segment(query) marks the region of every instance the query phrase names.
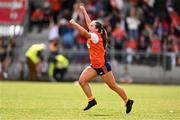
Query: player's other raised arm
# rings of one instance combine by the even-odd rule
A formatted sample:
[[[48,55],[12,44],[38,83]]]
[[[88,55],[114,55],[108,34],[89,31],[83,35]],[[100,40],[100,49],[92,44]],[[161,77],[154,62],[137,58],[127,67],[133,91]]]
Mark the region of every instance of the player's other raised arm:
[[[84,6],[82,5],[81,4],[80,9],[82,12],[84,16],[86,24],[88,28],[88,30],[91,22],[91,20]]]

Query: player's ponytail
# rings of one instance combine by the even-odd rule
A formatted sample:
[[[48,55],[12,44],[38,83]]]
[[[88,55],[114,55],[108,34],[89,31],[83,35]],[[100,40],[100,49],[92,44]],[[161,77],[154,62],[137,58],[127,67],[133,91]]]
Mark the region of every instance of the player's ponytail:
[[[98,31],[101,35],[103,39],[104,50],[105,49],[106,49],[108,45],[109,42],[106,29],[104,27],[100,22],[96,21],[96,27],[98,30]]]

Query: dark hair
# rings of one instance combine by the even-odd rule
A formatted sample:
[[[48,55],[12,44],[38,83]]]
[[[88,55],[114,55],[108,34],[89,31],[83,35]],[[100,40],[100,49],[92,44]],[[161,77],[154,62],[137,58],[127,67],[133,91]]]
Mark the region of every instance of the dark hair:
[[[107,32],[105,28],[100,22],[96,21],[95,22],[96,24],[95,25],[98,30],[97,33],[98,31],[101,35],[103,39],[104,50],[105,49],[106,49],[108,45],[109,42]]]

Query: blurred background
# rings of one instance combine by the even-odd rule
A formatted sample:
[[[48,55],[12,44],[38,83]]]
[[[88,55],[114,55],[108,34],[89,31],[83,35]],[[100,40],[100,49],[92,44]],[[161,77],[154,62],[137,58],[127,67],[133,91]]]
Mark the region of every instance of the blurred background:
[[[130,83],[141,83],[180,84],[180,1],[178,0],[0,0],[0,80],[18,80],[22,81],[26,80],[37,81],[77,81],[80,74],[85,67],[89,64],[88,53],[86,45],[86,39],[77,31],[69,25],[68,21],[72,18],[87,29],[83,17],[79,9],[79,5],[84,5],[91,19],[97,19],[102,21],[107,30],[110,41],[108,49],[108,59],[111,64],[117,82]],[[38,62],[32,64],[28,57],[38,57]],[[34,45],[43,45],[40,47],[31,47]],[[29,54],[27,53],[29,49],[33,50]],[[94,81],[100,81],[98,78]],[[36,54],[37,56],[32,56]]]

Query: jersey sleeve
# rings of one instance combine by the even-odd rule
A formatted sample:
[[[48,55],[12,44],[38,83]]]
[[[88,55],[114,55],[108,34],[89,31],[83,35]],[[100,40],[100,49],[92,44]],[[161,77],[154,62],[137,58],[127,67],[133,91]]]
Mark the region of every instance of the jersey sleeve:
[[[90,32],[92,42],[96,44],[97,42],[98,44],[99,39],[98,35],[95,33]]]

